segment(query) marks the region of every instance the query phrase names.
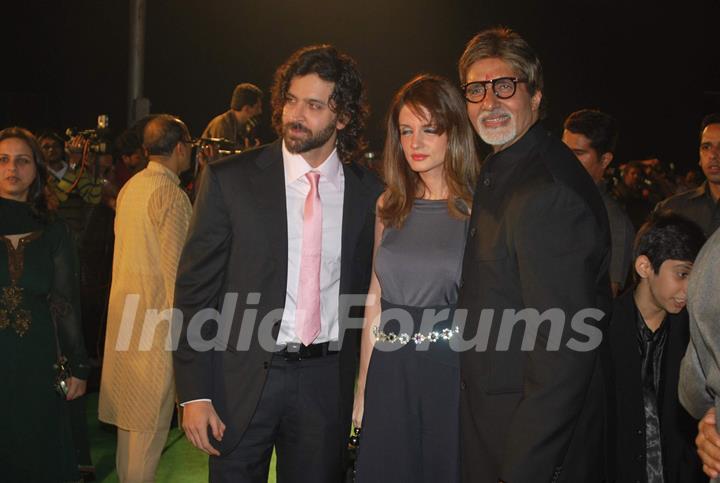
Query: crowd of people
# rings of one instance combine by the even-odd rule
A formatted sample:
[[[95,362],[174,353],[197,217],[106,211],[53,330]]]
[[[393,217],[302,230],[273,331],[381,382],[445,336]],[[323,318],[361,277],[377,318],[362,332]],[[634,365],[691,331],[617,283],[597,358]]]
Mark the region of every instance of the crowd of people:
[[[720,476],[720,440],[714,415],[720,383],[720,304],[716,302],[720,279],[720,113],[705,116],[699,130],[699,165],[705,181],[692,171],[682,177],[656,158],[620,163],[615,154],[620,128],[611,114],[582,108],[566,117],[560,139],[541,125],[545,109],[542,64],[530,45],[515,31],[495,27],[475,35],[458,60],[460,85],[433,74],[418,75],[399,88],[388,108],[384,149],[372,169],[359,162],[367,148],[364,132],[368,114],[363,83],[354,60],[328,44],[301,48],[277,69],[271,91],[272,122],[279,139],[261,146],[253,129],[263,108],[263,91],[245,82],[234,88],[229,110],[213,119],[197,141],[179,118],[164,113],[143,119],[111,143],[13,127],[0,131],[0,249],[0,380],[6,389],[0,397],[0,447],[3,481],[67,482],[92,476],[84,417],[88,376],[99,371],[99,419],[117,428],[116,469],[120,482],[153,482],[177,404],[185,437],[208,456],[210,482],[266,482],[275,450],[277,482],[508,482],[699,482]],[[346,447],[351,425],[361,429],[356,460],[350,465]],[[483,161],[478,156],[477,137],[493,149]]]

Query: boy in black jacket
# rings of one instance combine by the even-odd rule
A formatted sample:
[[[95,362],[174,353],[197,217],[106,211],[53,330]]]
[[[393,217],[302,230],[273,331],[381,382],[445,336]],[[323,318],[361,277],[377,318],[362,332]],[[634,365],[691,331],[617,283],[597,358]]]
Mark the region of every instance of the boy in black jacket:
[[[697,423],[679,403],[677,393],[679,368],[689,340],[686,304],[688,279],[695,259],[705,240],[702,230],[694,223],[678,215],[663,213],[656,215],[641,227],[635,240],[634,256],[635,286],[615,300],[608,338],[611,366],[609,373],[614,396],[610,414],[610,445],[615,457],[617,482],[680,483],[707,482],[695,450],[694,439]]]

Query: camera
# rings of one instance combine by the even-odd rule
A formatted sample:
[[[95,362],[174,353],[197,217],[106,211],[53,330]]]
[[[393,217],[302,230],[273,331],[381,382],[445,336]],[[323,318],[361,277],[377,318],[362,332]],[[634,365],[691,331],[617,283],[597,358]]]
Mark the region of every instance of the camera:
[[[70,139],[80,136],[88,146],[88,151],[100,154],[107,154],[111,153],[111,144],[109,140],[109,115],[102,114],[97,117],[97,124],[96,128],[79,131],[77,128],[68,128],[65,133]],[[83,152],[84,146],[71,145],[68,148],[70,152]]]
[[[195,141],[194,146],[200,150],[211,148],[218,157],[241,153],[244,150],[237,148],[233,142],[224,138],[201,138]]]

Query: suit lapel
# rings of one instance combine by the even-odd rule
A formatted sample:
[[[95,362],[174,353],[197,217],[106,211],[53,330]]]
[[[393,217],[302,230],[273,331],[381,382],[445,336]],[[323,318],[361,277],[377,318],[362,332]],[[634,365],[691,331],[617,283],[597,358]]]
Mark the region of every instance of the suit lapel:
[[[250,182],[252,193],[252,198],[256,205],[261,227],[256,228],[266,231],[267,241],[271,248],[272,253],[285,277],[285,284],[287,279],[287,265],[288,241],[286,196],[284,172],[281,145],[279,140],[254,161],[258,169],[251,177]]]
[[[344,179],[344,194],[342,228],[340,294],[348,293],[350,280],[352,276],[351,270],[359,235],[364,225],[367,214],[367,201],[371,197],[359,176],[356,169],[351,165],[343,163]]]

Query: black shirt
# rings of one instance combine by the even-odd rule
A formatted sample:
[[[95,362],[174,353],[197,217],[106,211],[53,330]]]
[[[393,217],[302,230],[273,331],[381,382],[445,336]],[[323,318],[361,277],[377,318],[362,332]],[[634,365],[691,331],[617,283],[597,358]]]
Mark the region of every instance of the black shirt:
[[[649,329],[638,309],[637,314],[637,327],[638,347],[641,358],[641,376],[645,424],[646,460],[646,474],[648,483],[660,483],[664,482],[661,436],[660,411],[658,405],[658,397],[662,368],[662,360],[667,334],[665,320],[655,332]]]

